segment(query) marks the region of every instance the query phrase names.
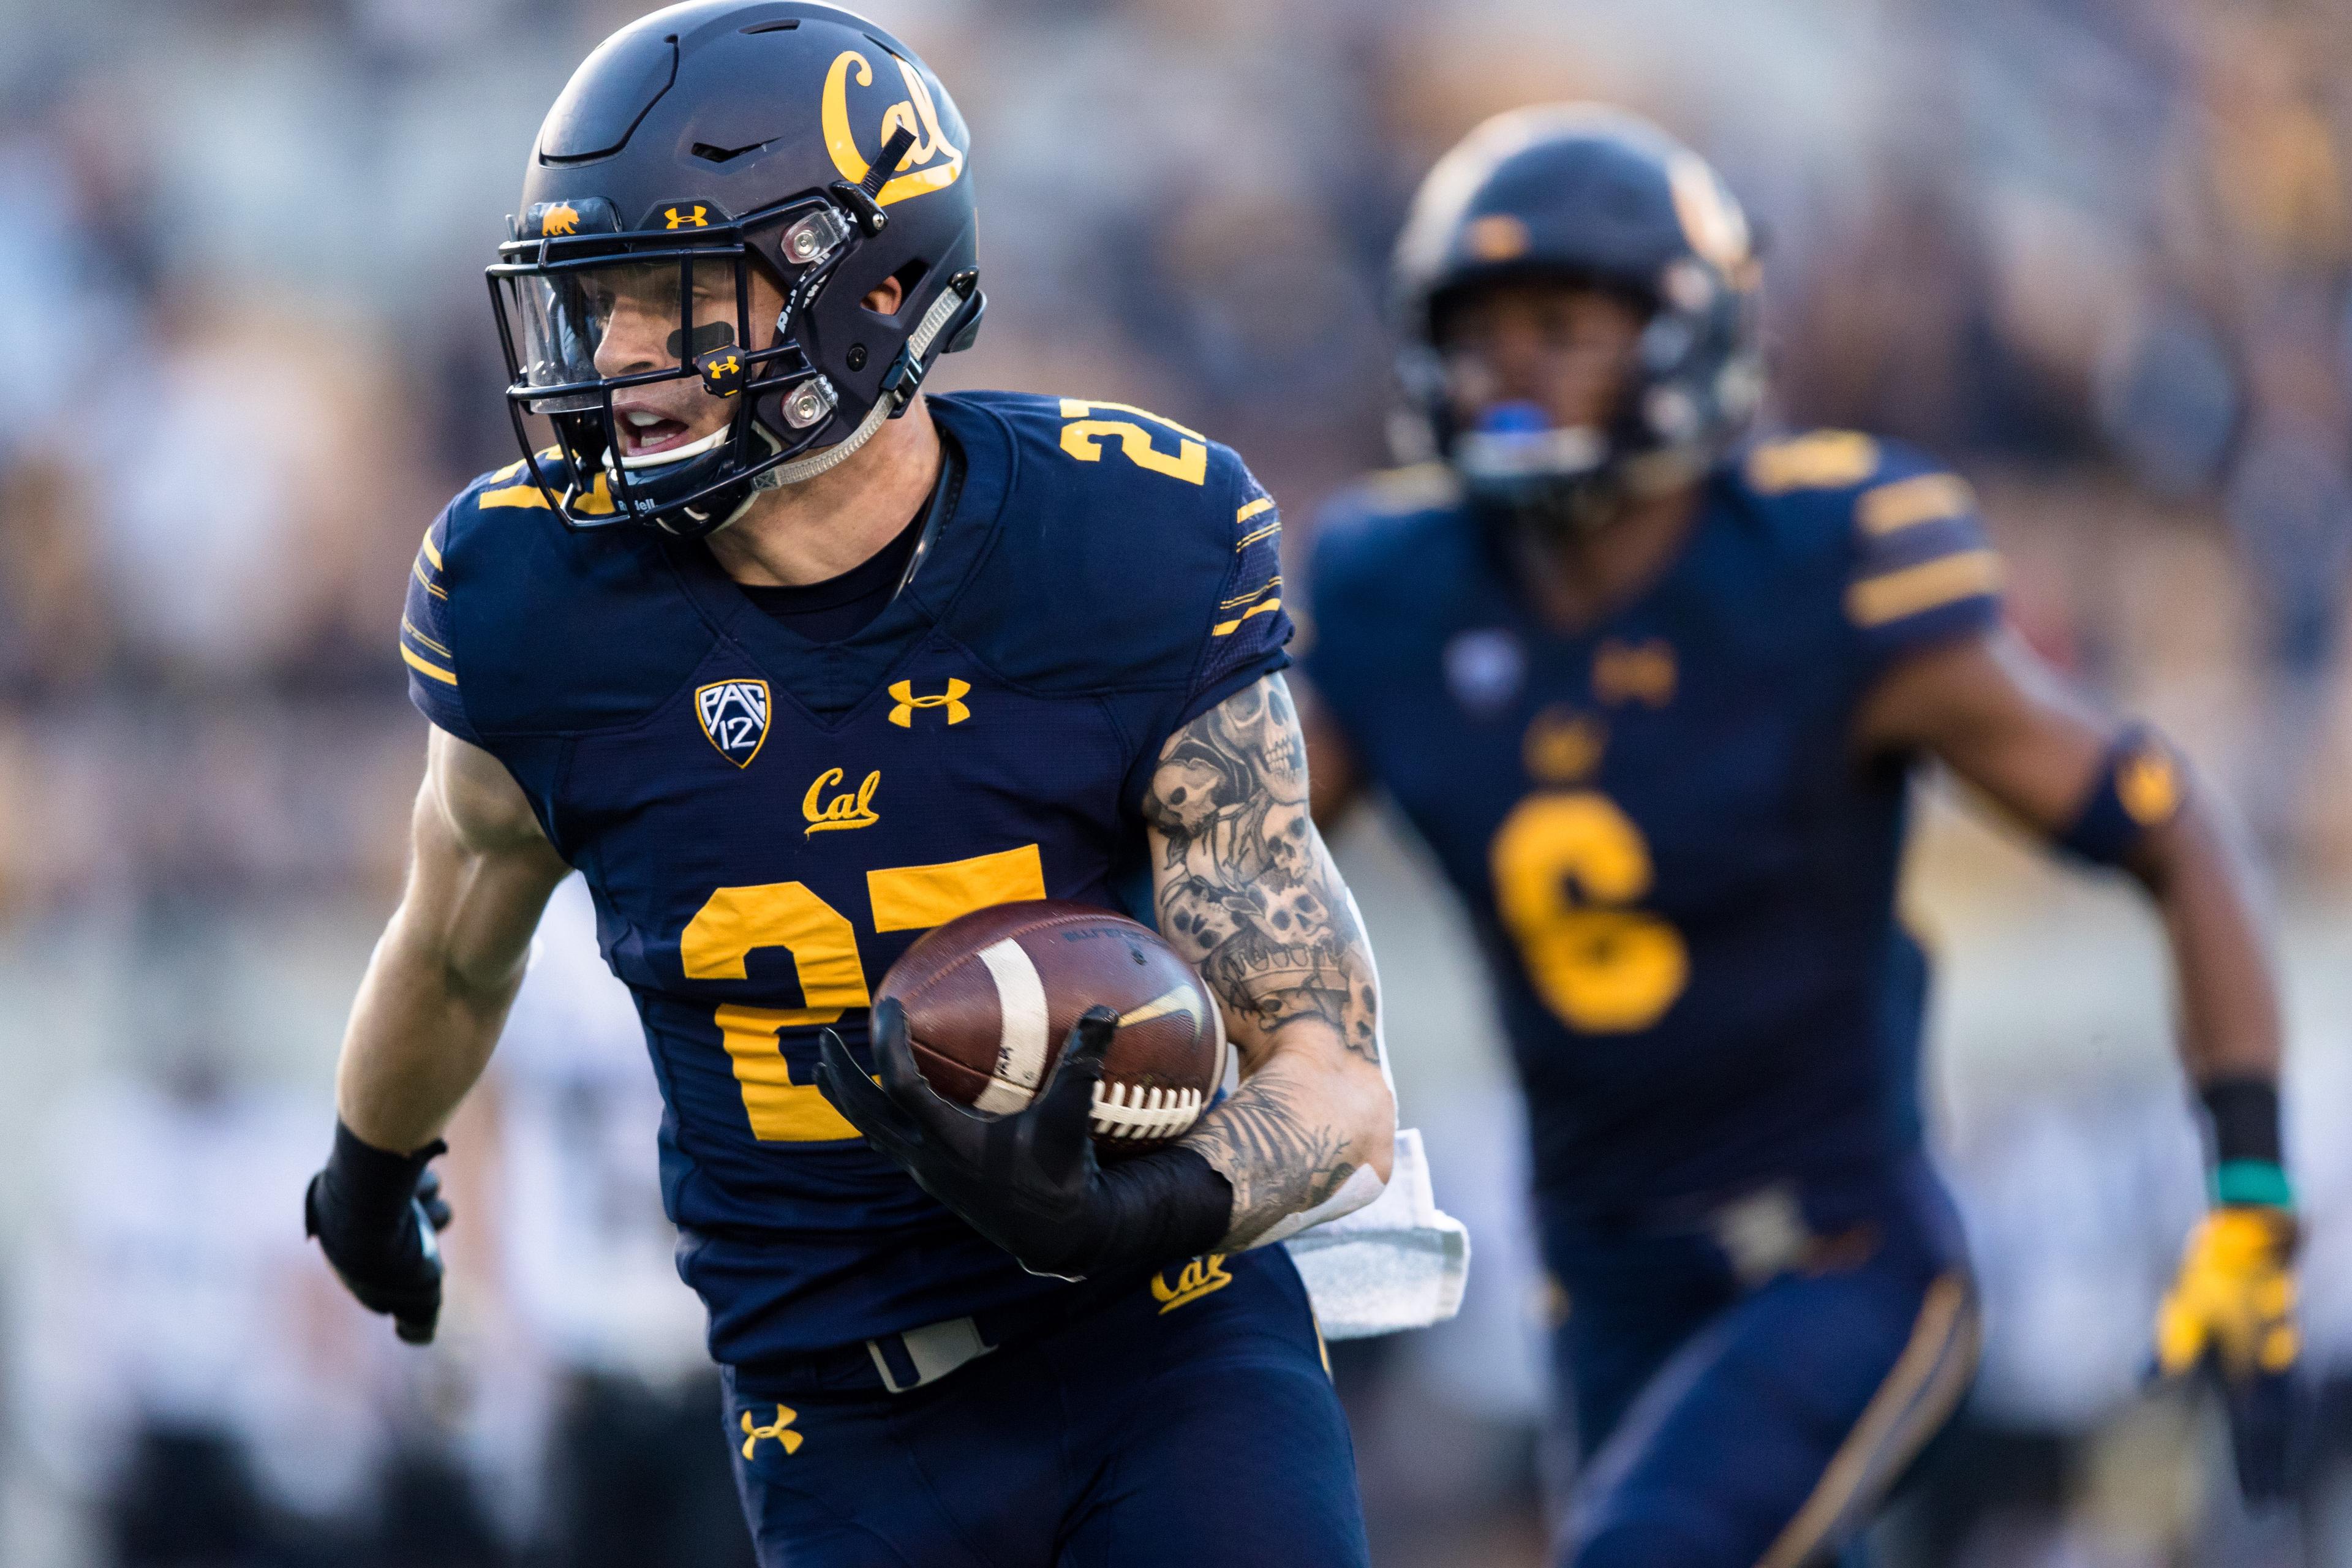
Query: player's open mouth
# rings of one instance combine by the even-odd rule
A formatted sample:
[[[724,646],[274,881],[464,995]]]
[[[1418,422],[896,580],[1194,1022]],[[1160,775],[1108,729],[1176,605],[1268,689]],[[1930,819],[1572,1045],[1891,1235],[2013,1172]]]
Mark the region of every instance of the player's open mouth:
[[[658,453],[687,443],[691,437],[690,427],[679,421],[646,409],[616,409],[616,424],[625,455],[634,457]]]

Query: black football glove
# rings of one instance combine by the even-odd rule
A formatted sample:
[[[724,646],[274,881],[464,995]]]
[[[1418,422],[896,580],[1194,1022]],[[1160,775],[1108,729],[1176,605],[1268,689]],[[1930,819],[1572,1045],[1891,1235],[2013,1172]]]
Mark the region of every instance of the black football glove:
[[[305,1199],[306,1235],[318,1238],[330,1263],[351,1293],[370,1310],[393,1316],[399,1339],[416,1345],[432,1342],[442,1301],[443,1266],[436,1237],[453,1217],[428,1162],[446,1151],[438,1139],[411,1154],[397,1154],[366,1144],[338,1121],[335,1148],[327,1165],[310,1182]]]
[[[1124,1267],[1149,1268],[1209,1250],[1230,1226],[1230,1184],[1190,1149],[1169,1149],[1106,1168],[1098,1163],[1089,1128],[1094,1091],[1118,1026],[1111,1008],[1090,1007],[1072,1029],[1048,1081],[1028,1107],[1005,1116],[985,1116],[943,1100],[925,1082],[914,1059],[904,1008],[887,997],[874,1005],[869,1026],[881,1087],[858,1068],[837,1034],[824,1030],[815,1081],[824,1096],[877,1147],[900,1163],[927,1192],[1034,1273],[1075,1279]]]

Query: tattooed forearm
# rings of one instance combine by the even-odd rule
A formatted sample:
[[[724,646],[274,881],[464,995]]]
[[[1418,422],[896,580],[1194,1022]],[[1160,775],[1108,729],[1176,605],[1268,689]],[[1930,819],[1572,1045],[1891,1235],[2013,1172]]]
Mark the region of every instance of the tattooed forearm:
[[[1283,1218],[1326,1203],[1357,1170],[1345,1137],[1306,1105],[1295,1086],[1265,1074],[1254,1079],[1212,1110],[1188,1144],[1229,1179],[1234,1193],[1233,1226],[1222,1247],[1236,1251],[1249,1247]]]
[[[1368,944],[1308,812],[1306,749],[1285,682],[1274,675],[1238,693],[1170,739],[1143,804],[1143,812],[1161,843],[1156,897],[1161,931],[1194,962],[1228,1009],[1267,1035],[1302,1018],[1328,1023],[1347,1051],[1378,1062],[1377,997]]]
[[[1167,742],[1142,807],[1155,844],[1155,895],[1161,933],[1195,965],[1218,996],[1242,1058],[1244,1080],[1237,1092],[1206,1114],[1186,1142],[1229,1179],[1234,1196],[1229,1251],[1281,1238],[1285,1220],[1330,1205],[1318,1219],[1369,1201],[1385,1180],[1395,1114],[1381,1064],[1377,992],[1370,952],[1350,900],[1308,815],[1306,752],[1288,690],[1276,675],[1232,696]]]

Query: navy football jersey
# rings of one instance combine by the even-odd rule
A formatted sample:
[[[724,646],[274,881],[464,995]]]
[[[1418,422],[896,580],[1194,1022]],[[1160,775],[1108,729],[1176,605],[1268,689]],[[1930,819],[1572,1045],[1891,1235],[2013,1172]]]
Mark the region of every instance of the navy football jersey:
[[[1822,432],[1752,447],[1711,475],[1690,538],[1654,586],[1586,632],[1563,635],[1538,618],[1441,468],[1402,471],[1342,500],[1318,534],[1307,668],[1368,775],[1390,791],[1472,910],[1528,1099],[1539,1195],[1554,1215],[1630,1217],[1784,1173],[1823,1172],[1889,1158],[1917,1140],[1913,1079],[1925,993],[1925,959],[1894,915],[1906,799],[1904,768],[1857,763],[1849,739],[1857,698],[1905,650],[1983,626],[1996,618],[1998,570],[1964,483],[1910,452],[1856,434]]]
[[[635,995],[666,1109],[660,1141],[665,1203],[681,1230],[680,1271],[708,1304],[713,1355],[734,1365],[919,1326],[1064,1288],[1022,1270],[862,1142],[813,1085],[819,1027],[835,1026],[863,1061],[868,998],[890,964],[925,930],[997,901],[1052,897],[1119,907],[1145,872],[1140,799],[1165,737],[1231,692],[1286,664],[1275,506],[1232,452],[1184,428],[1118,405],[991,393],[932,397],[932,415],[963,457],[963,481],[911,581],[876,620],[842,641],[815,645],[757,608],[701,545],[633,528],[583,535],[564,528],[519,467],[478,479],[436,520],[413,570],[401,639],[414,700],[436,725],[498,755],[522,786],[550,839],[593,890],[604,956]]]

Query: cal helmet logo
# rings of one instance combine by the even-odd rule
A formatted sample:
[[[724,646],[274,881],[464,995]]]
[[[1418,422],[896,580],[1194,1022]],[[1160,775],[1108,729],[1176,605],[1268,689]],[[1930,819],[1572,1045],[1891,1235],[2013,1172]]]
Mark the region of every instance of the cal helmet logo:
[[[697,712],[704,733],[717,750],[740,768],[748,766],[763,743],[770,721],[770,692],[766,681],[752,679],[731,679],[705,684],[695,692]]]
[[[908,171],[887,180],[874,195],[881,206],[951,185],[962,172],[963,155],[947,138],[939,121],[937,107],[919,72],[905,59],[887,55],[900,73],[908,97],[889,106],[881,118],[877,142],[883,146],[902,127],[915,139],[898,168]],[[874,72],[865,55],[847,49],[835,58],[826,76],[820,106],[821,124],[833,162],[844,178],[855,184],[866,180],[871,164],[860,152],[850,123],[846,85],[853,67],[860,88],[873,85]]]
[[[570,236],[578,233],[580,216],[576,208],[566,203],[559,203],[547,208],[541,218],[541,233],[542,237]]]

